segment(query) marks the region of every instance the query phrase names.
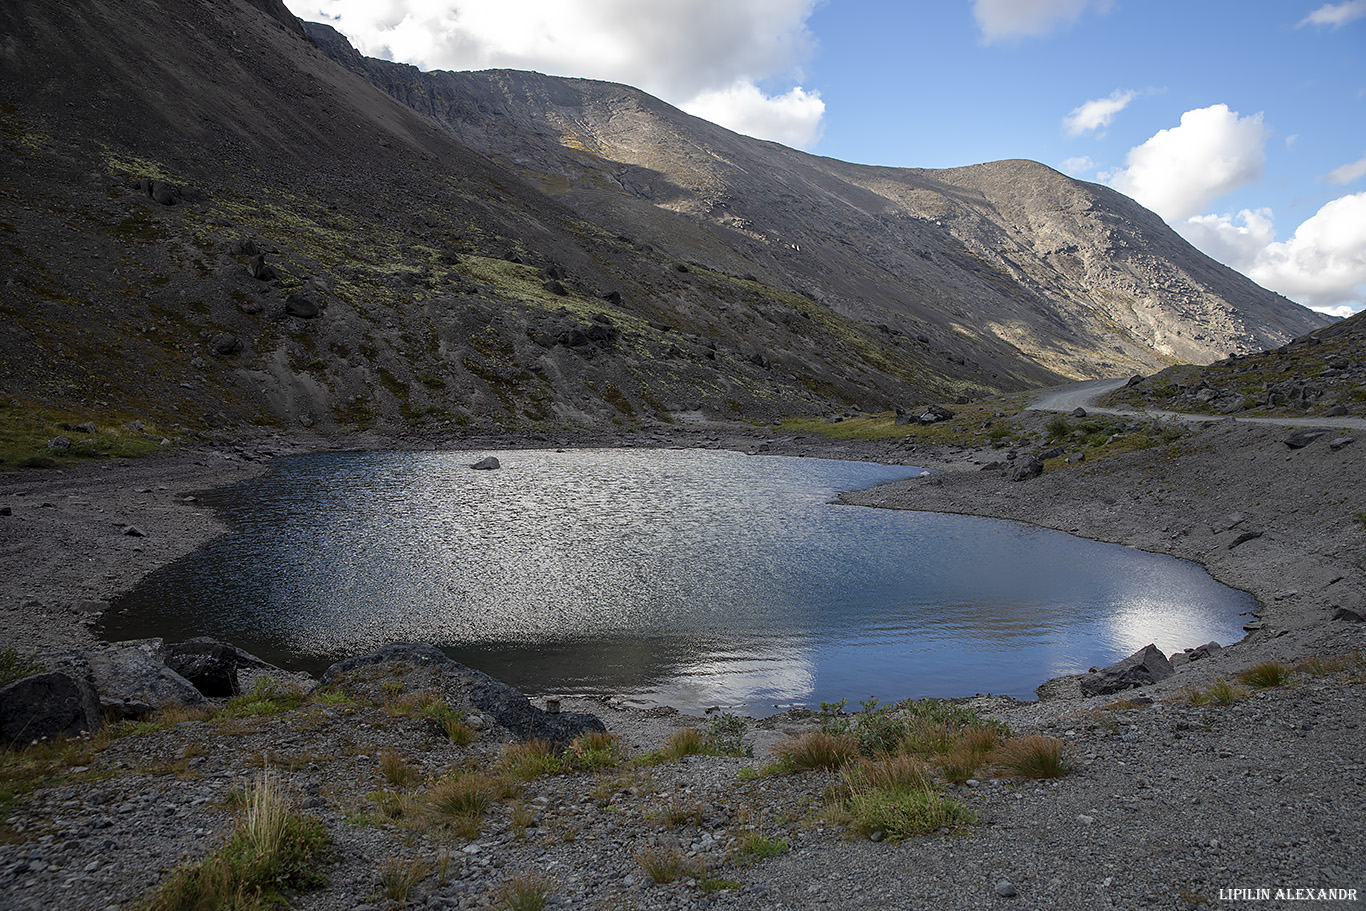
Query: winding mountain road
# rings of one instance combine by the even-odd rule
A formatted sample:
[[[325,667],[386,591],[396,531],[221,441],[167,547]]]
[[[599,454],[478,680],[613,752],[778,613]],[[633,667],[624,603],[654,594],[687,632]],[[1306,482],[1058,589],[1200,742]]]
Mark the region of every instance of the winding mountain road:
[[[1125,385],[1128,378],[1109,378],[1074,383],[1040,390],[1028,410],[1055,412],[1071,412],[1080,407],[1091,413],[1143,418],[1159,418],[1196,423],[1208,423],[1228,420],[1232,416],[1218,415],[1206,415],[1160,410],[1133,410],[1099,407],[1096,403],[1103,395]],[[1366,419],[1354,417],[1248,417],[1236,416],[1238,422],[1256,423],[1291,427],[1366,430]]]

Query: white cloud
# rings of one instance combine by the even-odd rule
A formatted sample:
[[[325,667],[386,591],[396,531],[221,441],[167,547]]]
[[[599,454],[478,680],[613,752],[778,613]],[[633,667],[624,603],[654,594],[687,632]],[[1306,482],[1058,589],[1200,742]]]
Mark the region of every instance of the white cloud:
[[[973,13],[981,29],[984,42],[989,44],[997,41],[1044,35],[1060,25],[1074,23],[1089,7],[1103,13],[1111,7],[1111,0],[973,0]]]
[[[1366,0],[1348,0],[1348,2],[1326,4],[1315,10],[1299,23],[1297,27],[1312,25],[1320,27],[1327,26],[1336,28],[1358,18],[1366,17]]]
[[[721,124],[741,131],[768,130],[761,138],[820,135],[809,123],[819,95],[798,86],[785,93],[767,96],[756,87],[771,80],[795,81],[815,42],[805,23],[820,0],[653,0],[648,4],[627,0],[286,0],[292,12],[307,20],[326,21],[347,36],[363,54],[411,63],[422,69],[467,70],[501,68],[532,70],[557,75],[600,79],[632,85],[688,110],[701,110],[692,102],[705,98],[710,109],[739,119]],[[730,96],[732,104],[719,104],[716,99]]]
[[[1204,215],[1188,219],[1176,227],[1184,237],[1203,252],[1243,272],[1258,283],[1321,312],[1344,316],[1366,308],[1366,192],[1334,199],[1299,226],[1289,240],[1277,243],[1270,209],[1244,210],[1235,215]]]
[[[1360,160],[1340,166],[1331,171],[1326,177],[1328,181],[1335,184],[1344,185],[1355,181],[1366,175],[1366,154]]]
[[[1204,215],[1192,217],[1177,226],[1178,231],[1195,246],[1213,258],[1245,273],[1254,266],[1258,258],[1275,239],[1273,214],[1270,209],[1263,208],[1255,210],[1241,210],[1237,216],[1221,215]]]
[[[1064,126],[1069,136],[1078,136],[1085,132],[1108,128],[1114,117],[1138,96],[1133,90],[1116,90],[1105,98],[1089,100],[1069,113],[1064,119]]]
[[[1257,282],[1316,309],[1325,309],[1346,306],[1359,311],[1366,303],[1366,192],[1333,199],[1299,226],[1288,241],[1269,244],[1247,274]]]
[[[825,105],[818,92],[807,92],[799,86],[780,96],[772,97],[764,95],[756,85],[742,80],[725,89],[701,93],[684,105],[684,109],[695,115],[748,135],[765,138],[798,148],[809,147],[820,138]]]
[[[1093,170],[1097,164],[1088,156],[1066,158],[1062,163],[1060,169],[1065,173],[1075,177]]]
[[[1261,113],[1243,118],[1222,104],[1183,113],[1179,126],[1160,131],[1144,143],[1131,149],[1126,158],[1126,167],[1101,175],[1107,183],[1149,208],[1170,222],[1189,217],[1202,211],[1210,201],[1233,191],[1259,177],[1265,160],[1264,146],[1268,135]]]

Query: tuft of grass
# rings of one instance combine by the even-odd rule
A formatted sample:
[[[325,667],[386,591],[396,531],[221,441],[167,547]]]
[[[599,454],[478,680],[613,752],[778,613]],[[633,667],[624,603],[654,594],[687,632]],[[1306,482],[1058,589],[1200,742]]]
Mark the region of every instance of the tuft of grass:
[[[848,764],[859,756],[858,740],[851,734],[832,735],[823,731],[812,731],[790,737],[775,746],[774,751],[780,765],[792,771],[835,770]]]
[[[659,884],[667,884],[685,876],[693,876],[701,872],[700,868],[692,862],[677,848],[666,848],[648,847],[634,856],[652,882]]]
[[[378,758],[379,769],[385,780],[395,787],[406,787],[419,779],[419,775],[396,750],[390,747],[386,747],[380,751]]]
[[[229,699],[222,710],[218,713],[218,717],[229,718],[260,717],[277,715],[297,708],[304,704],[307,697],[301,689],[283,686],[273,679],[260,677],[249,692]]]
[[[564,757],[573,769],[590,771],[611,768],[621,765],[625,759],[625,748],[619,736],[609,732],[586,732],[571,742]]]
[[[688,755],[703,754],[711,751],[711,745],[706,735],[696,728],[688,727],[673,731],[666,740],[662,750],[663,755],[670,760],[676,760]]]
[[[441,779],[426,792],[427,801],[440,820],[449,822],[470,819],[479,820],[488,808],[495,803],[502,791],[502,785],[498,780],[480,771],[469,771]]]
[[[919,759],[903,754],[892,754],[873,760],[864,759],[845,768],[841,776],[849,788],[854,791],[881,790],[904,790],[929,789],[933,787],[933,776],[929,767]]]
[[[701,890],[705,895],[709,895],[719,892],[737,889],[742,885],[738,881],[718,878],[705,879],[700,885]]]
[[[669,802],[659,814],[658,818],[670,826],[690,825],[700,825],[703,818],[703,811],[699,802],[688,803],[675,797],[670,798]]]
[[[385,898],[396,903],[400,907],[406,906],[414,888],[433,871],[433,867],[431,863],[422,859],[407,860],[395,857],[381,862],[378,873],[381,893]]]
[[[951,828],[976,822],[977,816],[957,801],[928,788],[877,789],[852,791],[842,800],[843,807],[850,817],[850,825],[856,831],[869,836],[876,832],[882,832],[885,840],[895,842],[911,836],[928,834],[945,827]]]
[[[1198,706],[1211,705],[1227,706],[1246,696],[1249,692],[1243,687],[1237,686],[1224,679],[1212,685],[1207,691],[1191,690],[1184,697],[1189,704]]]
[[[1065,743],[1061,739],[1039,735],[1031,735],[1009,740],[1002,744],[996,754],[997,760],[1002,768],[1015,776],[1040,779],[1062,777],[1071,770],[1072,761]]]
[[[1315,656],[1301,661],[1295,665],[1295,670],[1315,676],[1322,676],[1347,670],[1351,663],[1346,657],[1340,657],[1326,658]]]
[[[282,891],[317,888],[327,882],[319,867],[329,856],[331,841],[321,821],[294,813],[274,774],[261,773],[245,798],[245,809],[225,843],[201,863],[177,868],[154,893],[137,905],[143,911],[204,911],[208,909],[232,909],[236,911],[254,911],[285,903]]]
[[[786,840],[773,836],[766,836],[758,832],[748,832],[740,837],[733,850],[733,855],[738,863],[747,864],[756,862],[762,859],[779,856],[786,853],[791,847]]]
[[[538,739],[533,739],[509,744],[504,749],[497,762],[497,769],[515,780],[530,781],[545,775],[556,774],[566,771],[568,767],[567,761],[555,753],[553,745],[546,741]]]
[[[503,911],[542,911],[554,891],[553,881],[542,873],[524,873],[513,877],[502,884],[495,895],[495,906]]]
[[[42,672],[43,667],[34,657],[21,655],[11,643],[0,650],[0,684],[7,683]]]
[[[1272,660],[1259,663],[1245,669],[1238,674],[1239,681],[1249,686],[1259,689],[1285,685],[1289,682],[1292,671],[1291,666],[1281,661]]]

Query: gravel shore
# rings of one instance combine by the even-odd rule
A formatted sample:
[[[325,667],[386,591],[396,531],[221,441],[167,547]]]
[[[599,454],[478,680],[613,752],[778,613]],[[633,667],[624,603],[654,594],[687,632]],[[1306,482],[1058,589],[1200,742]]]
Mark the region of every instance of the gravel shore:
[[[774,743],[815,723],[797,712],[750,724],[756,759],[694,756],[645,768],[551,776],[528,783],[516,806],[496,806],[474,840],[372,818],[377,795],[394,790],[378,770],[381,751],[393,748],[423,777],[497,751],[492,736],[465,748],[433,735],[430,724],[362,702],[344,710],[317,706],[248,723],[190,721],[151,733],[113,739],[85,765],[63,770],[12,805],[6,824],[15,835],[0,847],[0,907],[102,909],[135,902],[179,863],[204,856],[232,824],[224,796],[267,762],[337,841],[327,887],[292,898],[300,909],[384,907],[379,870],[391,862],[431,864],[406,900],[411,908],[488,907],[506,881],[519,874],[544,873],[552,885],[549,908],[1029,908],[1366,907],[1366,768],[1362,722],[1366,717],[1366,625],[1349,618],[1366,612],[1365,472],[1360,446],[1287,448],[1279,429],[1226,423],[1204,427],[1171,446],[1070,466],[1021,483],[989,465],[1001,452],[783,438],[756,431],[668,429],[627,440],[634,445],[691,445],[920,464],[942,472],[843,497],[864,506],[966,513],[1018,520],[1199,561],[1219,580],[1254,594],[1263,608],[1248,638],[1129,696],[1023,702],[971,699],[972,706],[1022,732],[1042,732],[1066,740],[1077,768],[1064,778],[1042,782],[987,778],[948,788],[980,817],[976,826],[891,844],[855,837],[820,814],[831,775],[740,776],[742,767],[761,765]],[[272,457],[338,444],[307,438],[276,438],[154,458],[0,476],[0,562],[0,639],[30,653],[95,646],[91,625],[104,604],[153,569],[199,546],[223,530],[193,499],[196,492],[264,472]],[[566,701],[566,710],[594,712],[637,753],[657,748],[672,730],[709,721],[603,701]],[[1271,659],[1304,664],[1287,685],[1257,690],[1229,705],[1192,705],[1180,697]],[[668,848],[687,854],[695,872],[663,886],[644,876],[640,854]],[[621,438],[545,440],[513,438],[454,442],[449,448],[621,444]],[[736,847],[756,832],[787,849],[773,858],[749,858]],[[383,446],[391,440],[346,440],[347,447]]]

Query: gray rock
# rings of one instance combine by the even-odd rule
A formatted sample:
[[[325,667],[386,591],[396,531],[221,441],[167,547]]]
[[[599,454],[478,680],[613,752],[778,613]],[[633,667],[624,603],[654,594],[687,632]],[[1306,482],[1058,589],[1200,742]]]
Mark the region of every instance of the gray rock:
[[[171,705],[205,705],[206,699],[188,680],[165,666],[155,653],[160,640],[152,640],[156,644],[114,645],[100,649],[92,649],[58,656],[55,660],[58,669],[90,681],[99,694],[101,704],[120,714],[127,714],[120,706],[126,704],[136,713],[141,713],[140,705],[160,708]]]
[[[1363,622],[1366,618],[1357,612],[1346,608],[1338,607],[1333,616],[1333,620],[1357,623]]]
[[[76,736],[98,730],[102,723],[101,707],[94,688],[84,677],[61,672],[48,672],[22,678],[0,686],[0,740],[3,744],[24,743],[60,735]]]
[[[279,279],[279,274],[273,266],[266,262],[263,255],[257,254],[250,259],[247,266],[248,273],[254,278],[261,281],[272,281]]]
[[[1086,696],[1106,695],[1153,683],[1172,675],[1173,670],[1166,656],[1152,643],[1131,656],[1108,667],[1093,670],[1081,676],[1078,682],[1082,694]]]
[[[1298,449],[1306,447],[1315,440],[1327,433],[1326,429],[1304,428],[1291,432],[1282,442],[1291,449]]]
[[[1039,477],[1043,473],[1044,467],[1042,459],[1031,456],[1020,461],[1013,470],[1011,476],[1011,481],[1024,481]]]
[[[476,470],[497,470],[501,468],[501,463],[496,457],[488,456],[471,465],[470,468]]]
[[[995,891],[998,896],[1009,898],[1017,896],[1017,891],[1013,884],[1005,880],[1001,880],[995,887]]]
[[[1085,408],[1081,407],[1076,407],[1072,412],[1072,416],[1080,418],[1086,418],[1088,413]]]
[[[1333,439],[1329,444],[1330,449],[1337,451],[1356,442],[1353,437],[1347,436]]]
[[[937,405],[930,405],[920,413],[917,419],[920,424],[927,425],[938,423],[950,420],[955,417],[955,412],[945,407]]]
[[[319,687],[335,684],[357,669],[377,665],[399,662],[432,667],[434,676],[445,678],[453,689],[468,693],[470,704],[521,739],[542,739],[558,745],[566,744],[585,732],[607,730],[599,718],[587,713],[548,713],[536,707],[521,693],[512,687],[484,673],[455,662],[434,646],[420,643],[394,643],[370,653],[341,661],[328,668],[320,678]]]
[[[60,435],[48,441],[47,448],[52,451],[64,452],[70,449],[72,444],[71,440],[65,436]]]
[[[218,356],[229,356],[241,350],[242,346],[241,341],[234,336],[227,334],[221,334],[213,338],[210,343],[210,349],[212,353]]]
[[[199,637],[165,647],[162,657],[166,666],[186,679],[203,695],[213,697],[227,697],[239,695],[241,691],[238,675],[238,669],[245,654],[228,644],[209,638]]]
[[[285,311],[287,315],[305,319],[312,319],[321,316],[322,309],[318,302],[311,297],[301,293],[293,292],[286,296]]]

